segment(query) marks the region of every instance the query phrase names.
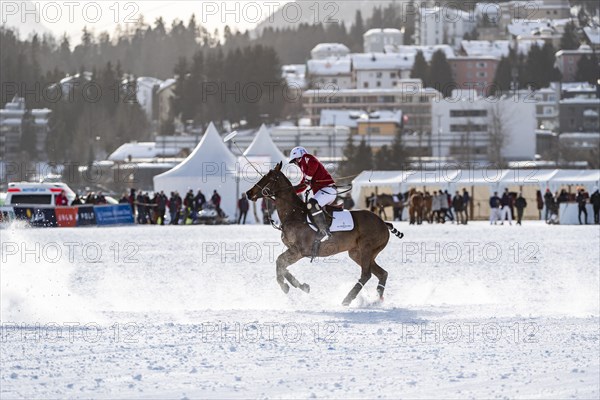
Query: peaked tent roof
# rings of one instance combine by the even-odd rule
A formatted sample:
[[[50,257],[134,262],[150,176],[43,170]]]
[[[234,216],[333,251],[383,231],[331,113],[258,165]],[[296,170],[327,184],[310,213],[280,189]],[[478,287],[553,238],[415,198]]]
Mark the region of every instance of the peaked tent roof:
[[[286,160],[286,158],[273,141],[268,130],[264,124],[263,124],[256,135],[253,141],[243,154],[247,157],[270,157],[272,162],[276,163],[277,162]]]
[[[229,168],[234,169],[237,161],[235,156],[227,148],[212,122],[211,122],[200,142],[188,157],[174,168],[154,178],[194,177],[198,177],[201,173],[207,169],[202,167],[209,163],[217,164],[219,167],[224,164]]]

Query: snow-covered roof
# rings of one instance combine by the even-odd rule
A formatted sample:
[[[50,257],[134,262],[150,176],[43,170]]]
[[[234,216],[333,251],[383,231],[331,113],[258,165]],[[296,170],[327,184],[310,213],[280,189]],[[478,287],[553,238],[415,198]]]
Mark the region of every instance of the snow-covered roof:
[[[295,88],[303,89],[307,88],[306,75],[306,64],[294,64],[292,65],[286,65],[282,66],[282,78],[284,78],[288,86],[288,87]]]
[[[274,163],[286,160],[286,158],[273,141],[269,132],[264,123],[260,128],[250,146],[245,150],[244,155],[247,157],[265,157],[270,158],[271,162]]]
[[[353,70],[396,70],[411,69],[413,66],[416,53],[394,53],[390,54],[386,53],[359,53],[350,55],[352,62]]]
[[[513,19],[507,27],[508,32],[513,36],[529,37],[533,35],[539,35],[540,33],[547,35],[560,34],[562,30],[564,30],[564,20],[557,20],[541,19],[537,20]]]
[[[385,53],[398,53],[403,55],[410,54],[416,55],[420,51],[422,52],[427,62],[430,62],[434,53],[439,50],[442,50],[445,54],[447,58],[454,57],[455,53],[452,47],[448,45],[421,46],[412,45],[385,45]]]
[[[596,26],[592,27],[588,26],[583,28],[584,31],[588,39],[592,44],[593,45],[600,45],[600,26]]]
[[[398,29],[390,28],[386,28],[382,29],[381,28],[377,29],[370,29],[362,36],[367,37],[375,35],[388,34],[395,34],[402,35],[402,31]]]
[[[129,159],[131,155],[132,160],[147,159],[152,159],[161,156],[173,156],[179,153],[179,149],[174,147],[168,146],[165,147],[156,145],[156,142],[133,142],[129,143],[126,143],[122,145],[109,155],[108,160],[113,161],[124,161]]]
[[[565,83],[561,83],[561,90],[564,92],[595,92],[596,90],[596,86],[592,85],[587,82],[563,82]]]
[[[556,53],[556,57],[559,57],[563,55],[574,54],[574,55],[581,54],[589,54],[593,53],[593,52],[592,48],[588,45],[586,44],[582,44],[578,49],[572,50],[560,50]]]
[[[320,43],[314,47],[311,51],[311,55],[313,59],[321,59],[329,57],[334,56],[342,57],[347,55],[351,52],[348,47],[342,44],[338,43]]]
[[[469,56],[475,56],[488,55],[500,58],[508,56],[511,48],[513,48],[513,42],[508,40],[498,40],[494,41],[480,40],[463,40],[461,43],[462,50]],[[537,44],[541,48],[544,44],[544,40],[521,40],[517,42],[517,51],[521,54],[528,54],[530,49],[533,44]]]
[[[351,60],[348,58],[341,58],[337,59],[331,58],[329,59],[316,59],[308,60],[307,64],[307,68],[308,74],[312,75],[323,76],[327,76],[350,75],[351,71]]]

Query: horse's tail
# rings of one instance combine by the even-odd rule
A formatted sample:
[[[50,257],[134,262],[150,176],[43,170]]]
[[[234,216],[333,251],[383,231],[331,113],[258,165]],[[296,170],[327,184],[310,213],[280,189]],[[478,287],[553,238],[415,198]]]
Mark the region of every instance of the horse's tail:
[[[399,238],[400,239],[404,238],[404,234],[396,229],[391,223],[387,223],[386,221],[386,225],[391,232],[393,234]]]

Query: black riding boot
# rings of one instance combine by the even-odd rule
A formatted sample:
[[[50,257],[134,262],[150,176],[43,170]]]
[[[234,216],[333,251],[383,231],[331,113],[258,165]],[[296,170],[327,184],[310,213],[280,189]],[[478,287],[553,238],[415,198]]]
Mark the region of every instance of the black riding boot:
[[[312,214],[312,218],[315,224],[318,229],[318,240],[323,241],[328,240],[331,235],[331,231],[330,233],[329,228],[327,225],[326,217],[322,209],[318,209]]]

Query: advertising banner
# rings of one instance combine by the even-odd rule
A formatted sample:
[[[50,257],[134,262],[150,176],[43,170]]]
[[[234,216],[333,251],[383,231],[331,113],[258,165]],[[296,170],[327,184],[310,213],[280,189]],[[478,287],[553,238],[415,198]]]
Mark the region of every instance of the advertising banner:
[[[22,220],[28,221],[32,226],[37,227],[57,227],[56,216],[53,208],[22,207],[14,207],[15,217]]]
[[[129,204],[118,204],[120,205],[98,206],[94,206],[94,212],[96,217],[96,221],[97,225],[102,226],[110,225],[129,224],[133,224],[134,222],[133,215]]]
[[[83,226],[87,226],[96,225],[96,220],[93,206],[79,206],[77,212],[77,222],[76,226],[80,227]]]
[[[58,227],[77,227],[77,221],[78,211],[76,207],[56,207],[55,210],[56,220]]]

